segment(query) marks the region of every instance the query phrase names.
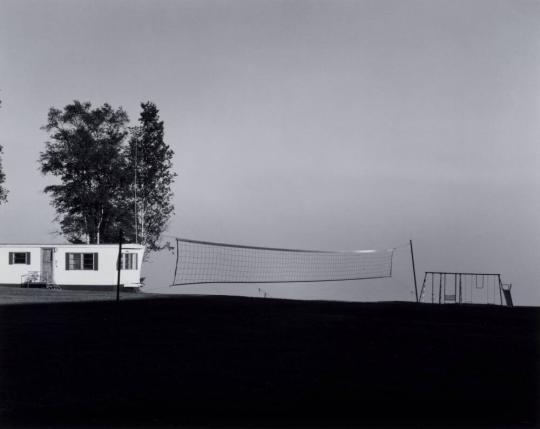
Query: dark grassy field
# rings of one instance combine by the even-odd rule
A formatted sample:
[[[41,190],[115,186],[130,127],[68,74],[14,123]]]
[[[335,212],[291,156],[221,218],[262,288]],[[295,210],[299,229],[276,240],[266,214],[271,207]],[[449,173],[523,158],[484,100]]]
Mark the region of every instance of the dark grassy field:
[[[120,302],[74,302],[0,306],[0,425],[87,427],[229,426],[284,427],[301,426],[426,427],[448,426],[475,427],[534,427],[539,423],[540,309],[475,306],[437,306],[402,303],[355,303],[309,302],[226,297],[173,297],[166,299],[139,299]]]
[[[0,305],[7,304],[49,303],[87,301],[112,301],[116,299],[116,289],[108,288],[103,291],[73,290],[54,290],[42,288],[24,288],[0,285]],[[123,300],[128,299],[137,299],[153,297],[157,298],[164,297],[168,295],[162,295],[121,291],[120,294]]]

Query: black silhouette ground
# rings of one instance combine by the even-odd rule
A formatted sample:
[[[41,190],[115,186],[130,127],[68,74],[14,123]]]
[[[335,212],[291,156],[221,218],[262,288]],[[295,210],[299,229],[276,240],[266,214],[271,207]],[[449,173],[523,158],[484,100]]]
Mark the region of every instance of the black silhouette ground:
[[[0,426],[128,427],[229,426],[269,427],[318,426],[404,427],[408,426],[533,427],[539,423],[540,373],[540,309],[475,306],[443,306],[402,303],[358,303],[310,302],[228,297],[173,297],[165,299],[141,299],[119,302],[77,302],[0,306]]]

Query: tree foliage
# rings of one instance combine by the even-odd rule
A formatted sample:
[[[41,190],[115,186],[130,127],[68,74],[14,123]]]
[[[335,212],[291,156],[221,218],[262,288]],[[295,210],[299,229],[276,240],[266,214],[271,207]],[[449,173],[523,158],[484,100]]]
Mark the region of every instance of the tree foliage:
[[[125,174],[125,160],[122,154],[122,146],[127,134],[128,115],[120,108],[115,110],[108,104],[92,109],[91,103],[75,101],[61,110],[52,107],[49,111],[47,124],[43,127],[50,135],[50,140],[46,142],[46,148],[40,155],[40,166],[42,174],[50,174],[60,179],[60,183],[47,186],[44,191],[50,194],[63,234],[72,242],[104,243],[117,241],[117,228],[121,219],[119,207],[126,181]]]
[[[128,116],[122,108],[114,109],[108,104],[93,109],[89,102],[74,101],[62,110],[50,108],[47,124],[43,127],[49,134],[50,138],[39,158],[41,173],[58,177],[59,183],[47,186],[44,191],[50,194],[62,232],[70,242],[107,243],[116,242],[121,228],[127,241],[143,244],[149,250],[160,250],[159,239],[173,211],[171,186],[175,176],[171,170],[173,151],[164,143],[164,123],[160,120],[158,108],[151,102],[141,104],[142,110],[137,127],[128,128]]]
[[[143,244],[148,250],[160,250],[159,239],[173,213],[171,186],[176,175],[172,170],[172,158],[174,154],[170,147],[164,142],[164,125],[159,116],[159,111],[154,103],[147,102],[141,104],[141,112],[138,125],[132,128],[128,147],[126,148],[127,170],[133,177],[130,188],[129,197],[124,199],[133,209],[125,208],[125,213],[134,213],[131,223],[127,218],[124,228],[131,240]]]

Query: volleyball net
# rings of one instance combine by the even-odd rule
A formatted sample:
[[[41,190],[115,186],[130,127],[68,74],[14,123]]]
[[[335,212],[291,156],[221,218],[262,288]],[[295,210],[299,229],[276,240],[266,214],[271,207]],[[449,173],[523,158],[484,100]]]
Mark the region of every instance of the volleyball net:
[[[249,246],[193,240],[175,237],[176,243],[176,264],[172,286],[215,283],[284,283],[341,281],[383,278],[392,276],[392,262],[394,249],[374,250],[339,251],[304,250]]]

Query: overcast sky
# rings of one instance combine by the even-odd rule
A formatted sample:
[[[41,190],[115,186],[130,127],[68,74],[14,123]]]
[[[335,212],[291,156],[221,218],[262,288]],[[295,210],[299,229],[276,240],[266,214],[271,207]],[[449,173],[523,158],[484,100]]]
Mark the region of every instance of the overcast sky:
[[[419,279],[429,270],[500,272],[504,282],[513,282],[515,302],[540,306],[540,1],[276,1],[40,1],[0,0],[0,143],[5,147],[3,160],[10,202],[0,207],[0,242],[57,242],[55,214],[42,190],[52,180],[39,174],[37,160],[48,136],[42,129],[50,106],[61,108],[75,99],[125,107],[132,121],[137,121],[140,101],[156,102],[166,126],[166,141],[174,150],[176,216],[170,222],[168,234],[197,239],[278,247],[346,249],[389,248],[414,240]],[[271,296],[346,299],[412,299],[409,256],[403,247],[396,254],[396,277],[389,281],[267,286]],[[166,291],[174,270],[170,256],[160,255],[144,268],[148,290]],[[205,292],[255,293],[257,286],[214,287],[196,289]]]

